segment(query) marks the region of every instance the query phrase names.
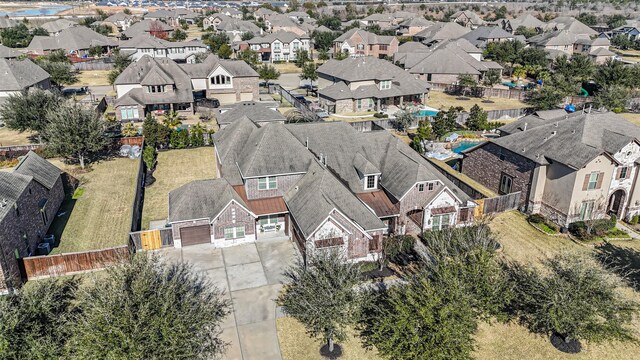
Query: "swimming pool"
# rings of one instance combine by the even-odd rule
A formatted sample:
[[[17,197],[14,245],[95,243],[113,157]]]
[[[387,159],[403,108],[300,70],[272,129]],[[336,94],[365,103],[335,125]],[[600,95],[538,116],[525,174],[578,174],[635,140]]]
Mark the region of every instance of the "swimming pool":
[[[463,152],[465,150],[480,144],[484,142],[470,141],[463,141],[459,143],[456,146],[451,149],[454,153],[459,154]]]

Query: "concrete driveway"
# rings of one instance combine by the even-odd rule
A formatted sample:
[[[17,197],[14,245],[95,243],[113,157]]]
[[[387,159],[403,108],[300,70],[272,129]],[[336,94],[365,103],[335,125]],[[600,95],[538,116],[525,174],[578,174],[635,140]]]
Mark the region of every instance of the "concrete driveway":
[[[181,249],[164,249],[159,252],[170,261],[183,261],[191,263],[197,271],[201,272],[211,280],[213,284],[225,291],[225,295],[232,300],[233,311],[224,321],[222,325],[223,330],[222,339],[230,344],[224,359],[259,360],[281,359],[275,323],[276,313],[275,300],[282,286],[284,270],[294,262],[299,253],[290,240],[268,240],[226,248],[216,248],[209,244],[185,247]]]

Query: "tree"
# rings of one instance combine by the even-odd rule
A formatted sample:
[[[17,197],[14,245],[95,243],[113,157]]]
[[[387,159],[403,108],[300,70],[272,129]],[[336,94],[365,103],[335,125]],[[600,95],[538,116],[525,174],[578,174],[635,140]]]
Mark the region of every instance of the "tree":
[[[222,45],[229,44],[230,40],[228,36],[225,32],[221,32],[216,34],[207,34],[203,35],[203,39],[205,44],[209,46],[209,48],[213,53],[217,53],[219,49]]]
[[[515,286],[515,295],[512,307],[522,323],[535,333],[558,336],[566,343],[579,347],[576,341],[583,340],[591,342],[600,342],[614,340],[624,341],[635,340],[633,332],[627,327],[637,312],[637,304],[623,297],[617,289],[621,284],[620,280],[589,257],[573,254],[560,254],[543,261],[544,271],[512,263],[505,265],[506,273]]]
[[[156,150],[151,146],[146,145],[144,148],[142,156],[144,162],[149,172],[153,171],[156,161]]]
[[[455,107],[451,106],[446,113],[445,123],[446,125],[447,132],[455,130],[457,126],[457,119],[460,112],[464,110],[462,107]]]
[[[47,116],[49,123],[46,128],[45,133],[48,140],[47,147],[58,155],[78,161],[82,169],[84,169],[87,157],[96,152],[101,150],[107,145],[108,141],[105,135],[105,129],[104,122],[98,117],[93,109],[87,108],[77,104],[71,105],[67,104],[54,109],[54,108],[49,109]]]
[[[466,125],[469,129],[474,131],[485,130],[488,126],[488,113],[481,108],[476,104],[470,109],[469,116],[466,121]]]
[[[158,138],[159,124],[155,118],[151,113],[148,113],[145,118],[143,122],[142,129],[142,134],[144,138],[145,144],[155,149],[158,143]]]
[[[182,123],[180,119],[179,114],[175,111],[169,111],[165,113],[165,114],[162,121],[163,125],[173,130],[174,130],[179,127]]]
[[[297,67],[302,68],[304,67],[307,62],[311,61],[309,54],[307,50],[299,50],[296,56],[295,63]]]
[[[102,35],[107,36],[111,34],[112,30],[113,30],[111,26],[104,24],[100,24],[98,25],[94,25],[90,27],[96,32]]]
[[[189,142],[190,146],[195,147],[199,147],[204,145],[204,137],[203,137],[206,130],[200,123],[198,123],[189,128]]]
[[[40,27],[36,27],[31,30],[31,35],[36,36],[49,36],[49,33],[44,28]]]
[[[627,102],[629,95],[629,91],[625,87],[618,85],[612,85],[599,90],[593,100],[593,104],[595,108],[604,108],[610,111],[618,113],[623,112],[626,108]]]
[[[129,122],[123,125],[121,132],[124,137],[133,137],[138,135],[138,128],[132,123],[134,122]]]
[[[534,28],[530,28],[522,26],[520,26],[515,30],[514,35],[521,35],[528,39],[529,38],[537,35],[538,31]]]
[[[257,70],[260,79],[265,80],[265,86],[269,87],[268,86],[270,80],[276,80],[280,77],[280,73],[275,67],[268,64],[264,64],[260,66],[259,66]]]
[[[598,22],[597,18],[594,14],[586,12],[582,12],[576,19],[581,22],[588,26],[593,26],[597,24]]]
[[[460,74],[457,79],[458,79],[458,84],[461,88],[464,97],[467,93],[467,89],[477,86],[477,81],[472,75],[466,74]]]
[[[355,286],[359,280],[359,268],[356,264],[347,262],[343,254],[337,251],[325,250],[319,250],[307,254],[308,260],[308,266],[300,259],[295,265],[286,270],[284,274],[288,281],[284,286],[283,291],[277,299],[277,304],[283,307],[284,312],[298,320],[305,326],[308,334],[314,337],[322,336],[327,342],[329,352],[334,352],[334,341],[345,341],[347,336],[346,327],[355,324],[358,304]]]
[[[43,359],[64,358],[65,342],[72,335],[68,326],[70,319],[76,308],[75,299],[80,280],[76,277],[65,277],[32,282],[19,292],[0,298],[0,352],[3,358],[10,359]]]
[[[492,90],[494,86],[500,83],[502,79],[500,70],[495,69],[491,69],[485,73],[483,81],[483,85],[487,87]],[[486,97],[489,98],[489,96]]]
[[[247,41],[253,39],[255,35],[253,34],[254,33],[249,31],[247,32],[242,33],[241,38],[242,41]]]
[[[329,60],[329,55],[328,51],[324,50],[320,50],[318,54],[318,60],[322,61],[323,63],[328,60]]]
[[[98,57],[102,55],[103,54],[103,50],[102,46],[97,45],[95,46],[90,47],[89,52],[89,56],[94,57]]]
[[[393,121],[394,127],[397,131],[406,133],[408,127],[416,121],[415,116],[411,113],[407,111],[399,111],[394,114],[395,120]]]
[[[445,117],[445,113],[444,111],[440,111],[435,115],[434,120],[432,126],[432,131],[434,135],[435,139],[439,139],[443,137],[449,130],[448,129],[447,122]]]
[[[229,59],[233,52],[231,48],[228,44],[223,44],[218,48],[217,55],[222,59]]]
[[[187,33],[184,31],[180,29],[175,29],[173,32],[172,37],[172,41],[183,41],[187,39]]]
[[[247,48],[240,52],[238,57],[239,59],[244,61],[248,64],[253,68],[258,64],[258,53],[255,51],[249,48]]]
[[[621,62],[611,59],[607,59],[604,64],[598,66],[595,73],[594,78],[597,84],[604,87],[612,85],[616,85],[625,84],[625,80],[629,74],[629,68]]]
[[[516,78],[516,82],[520,82],[522,79],[526,78],[526,74],[527,74],[524,67],[522,66],[515,66],[512,72],[512,76]]]
[[[17,94],[10,95],[0,107],[0,118],[2,118],[8,128],[22,132],[25,131],[34,131],[42,142],[46,128],[49,122],[47,116],[48,109],[58,109],[64,102],[64,98],[56,91],[43,90],[38,88],[34,88],[27,91],[23,91]]]
[[[131,56],[120,52],[119,49],[115,49],[112,56],[112,61],[114,65],[114,69],[108,73],[108,78],[109,84],[112,85],[116,82],[115,81],[122,71],[129,66],[132,62]]]
[[[230,301],[223,299],[223,292],[193,270],[192,266],[181,262],[167,262],[157,257],[138,253],[130,262],[110,269],[86,291],[81,303],[81,315],[76,318],[73,327],[73,337],[70,341],[72,354],[77,358],[182,358],[204,359],[217,358],[224,352],[225,344],[220,338],[222,321],[229,313]]]
[[[338,37],[334,32],[324,32],[314,31],[312,35],[312,40],[313,38],[315,48],[320,50],[327,51],[332,48],[334,40]]]
[[[302,69],[302,73],[299,76],[301,80],[309,80],[310,82],[310,87],[308,87],[307,88],[307,96],[308,94],[309,88],[313,88],[313,82],[318,79],[317,66],[312,62],[304,64],[304,65]]]
[[[168,34],[164,29],[161,22],[159,20],[155,20],[149,23],[149,33],[150,35],[160,39],[166,40],[168,36]]]
[[[533,91],[529,91],[525,93],[525,102],[531,105],[536,110],[548,110],[557,109],[559,104],[564,100],[564,94],[557,89],[552,86],[545,86],[541,88]]]
[[[537,66],[547,68],[548,66],[548,61],[546,57],[546,53],[543,49],[528,47],[529,48],[522,49],[519,55],[519,59],[516,61],[525,66]]]
[[[21,23],[16,26],[0,30],[0,37],[3,45],[9,47],[13,48],[24,47],[28,46],[32,39],[32,35],[27,27],[24,23]]]
[[[73,69],[73,68],[70,64],[58,62],[54,62],[47,60],[37,60],[38,65],[50,75],[50,79],[53,83],[59,87],[72,84],[78,81],[77,74]]]
[[[421,138],[421,140],[426,140],[431,139],[432,135],[432,128],[430,122],[427,120],[423,120],[418,123],[418,128],[416,134],[416,136]]]

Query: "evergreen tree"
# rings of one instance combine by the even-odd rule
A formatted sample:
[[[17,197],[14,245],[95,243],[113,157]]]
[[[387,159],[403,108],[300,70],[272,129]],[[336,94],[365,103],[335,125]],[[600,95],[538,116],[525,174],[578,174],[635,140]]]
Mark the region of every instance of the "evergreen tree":
[[[27,130],[36,132],[42,142],[44,133],[49,121],[46,115],[49,109],[57,109],[63,104],[64,98],[56,91],[43,90],[38,88],[35,88],[28,91],[23,91],[17,94],[10,95],[0,107],[0,118],[2,118],[8,128],[22,132]]]
[[[476,104],[471,108],[468,119],[467,117],[466,124],[468,129],[475,131],[483,130],[487,129],[488,125],[488,113],[481,108]]]

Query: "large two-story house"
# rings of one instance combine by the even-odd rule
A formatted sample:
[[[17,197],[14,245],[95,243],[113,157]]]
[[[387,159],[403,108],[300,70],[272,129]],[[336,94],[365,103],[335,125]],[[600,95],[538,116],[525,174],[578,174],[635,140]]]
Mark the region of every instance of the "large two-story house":
[[[139,35],[131,39],[120,42],[119,48],[121,53],[129,55],[132,60],[137,61],[145,55],[156,58],[168,58],[180,63],[195,63],[197,53],[203,53],[207,52],[207,46],[200,41],[195,40],[183,42],[172,42],[148,35]]]
[[[456,12],[449,17],[449,21],[459,24],[465,27],[474,29],[485,24],[485,22],[479,15],[472,11],[466,10]]]
[[[405,104],[414,104],[423,103],[430,86],[426,81],[417,78],[407,72],[387,61],[373,57],[360,57],[341,60],[331,60],[320,66],[317,70],[320,79],[319,102],[322,107],[332,113],[339,113],[365,111],[380,111],[385,107],[393,105],[401,107]]]
[[[249,48],[259,54],[258,59],[263,62],[295,61],[297,57],[298,52],[302,50],[310,51],[310,38],[307,34],[300,35],[290,32],[279,31],[260,37],[255,37],[240,45],[240,51]]]
[[[397,38],[393,36],[381,36],[355,28],[348,31],[335,39],[333,43],[333,48],[334,54],[341,53],[346,53],[353,57],[371,56],[379,58],[392,57],[394,53],[398,51],[399,42]]]
[[[0,73],[3,74],[0,83],[0,98],[6,98],[32,88],[36,88],[47,89],[51,88],[50,75],[43,69],[28,59],[21,60],[9,59],[0,59]]]
[[[5,294],[20,286],[23,281],[19,265],[19,258],[35,255],[38,244],[42,241],[55,217],[58,210],[64,198],[64,188],[60,170],[56,167],[33,152],[29,152],[11,172],[5,171],[0,171],[0,250],[2,254],[0,258],[0,294]]]
[[[283,125],[275,122],[258,126],[247,118],[240,118],[215,135],[217,170],[219,178],[192,182],[169,193],[169,221],[176,247],[200,243],[211,243],[221,247],[276,238],[291,238],[304,253],[330,247],[340,249],[351,261],[372,260],[380,255],[383,235],[391,233],[418,232],[466,225],[472,221],[474,203],[418,154],[386,131],[366,133],[358,132],[345,122]]]
[[[26,49],[28,53],[40,55],[45,55],[53,51],[60,49],[64,50],[68,54],[74,54],[78,56],[89,55],[89,50],[94,47],[101,47],[104,53],[108,53],[114,48],[118,46],[117,40],[100,34],[89,28],[82,26],[76,26],[67,28],[61,31],[55,36],[34,36]]]
[[[603,217],[607,214],[614,214],[620,218],[628,218],[640,212],[640,188],[638,184],[638,160],[640,156],[640,128],[611,112],[600,112],[567,114],[562,110],[554,110],[524,117],[499,129],[501,136],[465,151],[461,171],[492,190],[502,194],[520,191],[520,209],[530,213],[539,213],[564,226],[576,221]]]

